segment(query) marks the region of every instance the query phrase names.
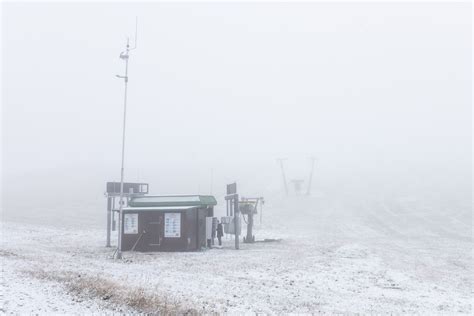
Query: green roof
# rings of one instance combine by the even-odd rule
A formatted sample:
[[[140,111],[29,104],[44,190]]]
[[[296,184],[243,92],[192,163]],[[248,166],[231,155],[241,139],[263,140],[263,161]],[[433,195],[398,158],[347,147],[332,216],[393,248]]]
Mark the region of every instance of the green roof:
[[[164,207],[162,206],[160,207],[129,207],[123,208],[124,213],[125,212],[132,212],[141,211],[139,212],[148,211],[173,211],[177,210],[179,211],[184,210],[188,210],[192,209],[199,208],[199,206],[168,206]]]
[[[135,207],[164,207],[187,206],[198,206],[202,207],[213,206],[217,204],[215,197],[210,195],[169,195],[167,196],[139,196],[131,198],[128,206]]]

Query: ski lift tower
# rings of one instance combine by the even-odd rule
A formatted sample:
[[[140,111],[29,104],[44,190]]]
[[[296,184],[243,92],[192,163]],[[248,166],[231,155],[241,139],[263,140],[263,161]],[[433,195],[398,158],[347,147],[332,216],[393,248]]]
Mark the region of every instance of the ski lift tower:
[[[239,203],[239,208],[243,218],[247,225],[247,232],[243,239],[244,243],[255,243],[255,236],[253,235],[254,217],[257,213],[258,205],[263,205],[265,201],[263,197],[254,197],[248,198],[242,197]],[[247,215],[247,220],[245,220],[245,215]]]
[[[305,180],[300,178],[292,179],[289,180],[290,183],[293,184],[292,188],[294,193],[298,196],[303,195],[303,194],[308,196],[311,195],[311,188],[313,177],[314,170],[314,166],[316,158],[314,157],[310,157],[311,167],[305,193],[303,193],[303,189],[305,185]],[[283,163],[287,159],[283,159],[279,158],[281,159],[277,159],[280,165],[285,192],[286,196],[290,195],[289,194],[288,183]]]

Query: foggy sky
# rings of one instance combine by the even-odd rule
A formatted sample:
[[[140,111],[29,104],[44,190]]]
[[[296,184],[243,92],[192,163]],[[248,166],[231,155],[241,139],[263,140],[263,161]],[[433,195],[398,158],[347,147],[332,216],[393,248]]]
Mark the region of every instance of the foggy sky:
[[[225,183],[236,180],[252,194],[281,188],[280,170],[275,158],[286,157],[289,178],[307,177],[310,155],[318,158],[315,190],[323,191],[331,187],[345,188],[348,183],[362,188],[370,182],[401,188],[421,186],[470,192],[472,131],[471,98],[471,5],[467,2],[446,4],[308,3],[234,3],[58,4],[2,4],[2,116],[3,200],[8,207],[14,208],[22,192],[44,197],[38,203],[51,206],[58,194],[79,203],[101,202],[106,181],[119,180],[123,99],[123,81],[114,77],[123,74],[125,64],[118,58],[128,36],[134,38],[135,16],[139,17],[138,48],[131,53],[126,149],[126,181],[149,181],[153,193],[210,193],[211,169],[214,175],[213,194],[222,193]],[[85,193],[84,201],[77,201],[77,192]]]

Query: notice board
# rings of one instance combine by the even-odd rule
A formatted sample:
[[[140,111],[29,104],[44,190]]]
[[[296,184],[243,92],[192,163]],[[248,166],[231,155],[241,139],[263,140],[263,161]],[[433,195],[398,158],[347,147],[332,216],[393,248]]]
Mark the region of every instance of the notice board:
[[[124,234],[138,234],[138,214],[124,214]]]
[[[167,238],[180,238],[181,236],[181,213],[165,213],[164,222],[165,227],[164,228],[164,237]]]

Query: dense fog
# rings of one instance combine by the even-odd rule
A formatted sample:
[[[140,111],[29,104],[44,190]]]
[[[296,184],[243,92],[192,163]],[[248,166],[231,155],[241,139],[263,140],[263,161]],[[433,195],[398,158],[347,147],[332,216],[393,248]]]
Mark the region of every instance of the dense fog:
[[[284,193],[278,158],[287,158],[285,166],[288,179],[309,178],[310,157],[316,157],[312,194],[317,197],[354,203],[358,200],[407,197],[449,204],[452,209],[466,211],[471,208],[472,147],[471,78],[471,12],[469,3],[435,4],[386,3],[342,4],[314,3],[243,3],[43,4],[2,4],[2,218],[9,220],[35,221],[54,224],[56,219],[80,217],[89,224],[103,225],[105,218],[105,182],[120,179],[121,138],[123,107],[123,81],[114,77],[124,73],[124,64],[118,55],[124,50],[127,36],[134,42],[135,19],[138,15],[138,48],[131,52],[125,163],[125,180],[149,182],[151,194],[215,193],[222,211],[225,184],[236,180],[243,195],[264,195],[270,202],[279,200]]]

